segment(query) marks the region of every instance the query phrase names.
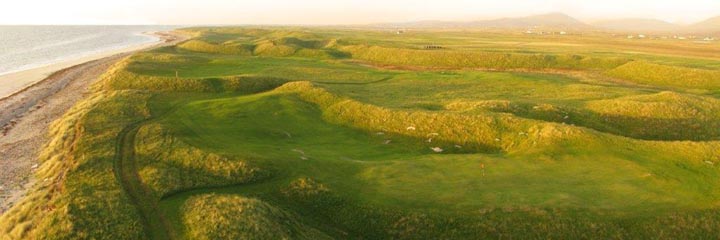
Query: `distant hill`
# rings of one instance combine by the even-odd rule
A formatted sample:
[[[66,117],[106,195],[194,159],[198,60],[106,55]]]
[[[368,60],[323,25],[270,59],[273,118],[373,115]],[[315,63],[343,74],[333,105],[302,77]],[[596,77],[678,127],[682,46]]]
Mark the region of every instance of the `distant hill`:
[[[581,21],[562,13],[550,13],[525,17],[507,18],[502,18],[490,20],[466,21],[420,21],[397,23],[385,23],[369,25],[370,27],[389,28],[423,28],[427,29],[452,28],[522,29],[557,30],[570,30],[574,31],[601,30],[641,33],[662,33],[707,34],[720,35],[720,16],[716,17],[691,25],[680,25],[656,19],[629,18],[625,19],[616,19],[597,22],[590,24]]]
[[[548,28],[584,29],[591,29],[593,27],[567,15],[560,13],[549,13],[551,14],[536,15],[527,17],[515,18],[505,18],[494,20],[471,22],[472,25],[483,27],[500,28],[529,28],[531,27]]]
[[[701,33],[716,33],[720,34],[720,16],[715,17],[689,26],[688,29],[694,32]]]
[[[602,21],[593,23],[593,26],[603,29],[617,31],[623,31],[646,32],[648,33],[653,32],[667,32],[678,31],[682,26],[659,20],[653,19],[634,19],[619,19]]]

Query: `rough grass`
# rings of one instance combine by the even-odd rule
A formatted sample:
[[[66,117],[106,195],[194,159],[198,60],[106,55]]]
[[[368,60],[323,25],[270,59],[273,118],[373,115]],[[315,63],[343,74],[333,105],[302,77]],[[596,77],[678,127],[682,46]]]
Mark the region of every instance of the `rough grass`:
[[[145,238],[145,231],[137,211],[125,194],[113,174],[113,160],[115,153],[115,136],[126,125],[143,118],[147,113],[143,105],[148,95],[131,91],[99,92],[80,103],[51,127],[51,141],[41,155],[42,167],[36,177],[39,181],[26,198],[11,210],[0,217],[0,234],[11,239],[79,239],[83,238],[112,239],[124,238],[131,239]]]
[[[611,76],[628,80],[642,84],[665,87],[716,90],[720,87],[720,70],[713,70],[693,68],[656,64],[645,61],[633,61],[616,68],[607,73]]]
[[[177,46],[177,48],[191,51],[207,53],[229,54],[236,55],[252,55],[253,46],[222,45],[218,44],[214,44],[206,42],[199,40],[191,40],[182,43]]]
[[[297,217],[283,210],[257,199],[241,197],[209,194],[196,196],[188,200],[183,207],[183,219],[188,228],[188,238],[193,239],[318,239],[330,239],[329,237],[317,230],[300,223]]]
[[[628,60],[609,58],[596,58],[578,55],[519,54],[488,52],[445,50],[435,50],[431,51],[425,50],[391,48],[375,46],[348,46],[339,48],[352,54],[353,58],[364,60],[383,65],[427,67],[432,68],[475,68],[498,69],[543,69],[547,68],[568,69],[611,69],[623,64]]]
[[[158,124],[149,124],[142,127],[138,133],[136,145],[136,154],[139,176],[148,187],[155,193],[155,197],[159,199],[166,195],[178,191],[202,187],[222,186],[249,182],[261,178],[262,174],[260,169],[251,166],[246,160],[238,159],[232,159],[216,154],[205,152],[189,145],[173,137]]]

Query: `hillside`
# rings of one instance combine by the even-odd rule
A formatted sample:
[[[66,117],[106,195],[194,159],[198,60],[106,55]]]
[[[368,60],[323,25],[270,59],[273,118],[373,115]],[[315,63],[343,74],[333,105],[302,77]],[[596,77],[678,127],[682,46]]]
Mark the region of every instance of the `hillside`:
[[[597,22],[593,23],[592,25],[602,29],[612,30],[614,31],[633,32],[646,33],[671,32],[680,30],[681,26],[677,25],[667,22],[659,20],[653,19],[616,19],[614,20],[609,20]]]
[[[565,14],[559,13],[551,13],[547,14],[516,18],[507,18],[484,21],[480,21],[469,23],[470,26],[496,28],[528,28],[535,27],[549,29],[585,30],[594,28],[593,27],[582,22]]]
[[[712,18],[711,18],[701,22],[694,24],[691,25],[687,28],[691,31],[703,33],[711,33],[720,34],[720,16]]]
[[[526,30],[536,28],[540,30],[553,31],[594,31],[601,30],[628,33],[663,34],[699,34],[703,35],[720,33],[720,17],[711,18],[704,21],[689,25],[681,25],[655,19],[632,18],[616,19],[612,19],[588,23],[584,22],[562,13],[549,13],[524,17],[506,18],[472,21],[436,21],[432,20],[408,22],[384,23],[367,25],[367,27],[376,28],[439,29],[480,29],[513,30]]]

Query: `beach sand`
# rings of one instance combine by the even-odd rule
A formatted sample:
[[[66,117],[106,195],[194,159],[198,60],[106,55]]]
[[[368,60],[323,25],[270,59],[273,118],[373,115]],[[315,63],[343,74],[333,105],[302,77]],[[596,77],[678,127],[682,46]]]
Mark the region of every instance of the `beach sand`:
[[[157,45],[161,40],[158,36],[158,40],[148,43],[130,46],[122,48],[111,50],[105,52],[97,53],[82,57],[69,59],[61,62],[40,67],[12,73],[0,75],[0,99],[5,98],[44,79],[57,71],[83,63],[122,53],[135,51]]]
[[[184,40],[184,36],[167,33],[158,33],[160,41],[153,43],[140,45],[56,64],[31,70],[16,73],[0,77],[0,88],[4,94],[0,101],[0,159],[0,205],[0,215],[8,209],[23,196],[26,191],[33,183],[33,172],[42,164],[38,159],[38,155],[43,146],[47,143],[49,125],[64,114],[67,110],[89,94],[89,86],[98,80],[101,75],[117,62],[137,51],[157,47],[175,44],[180,41]],[[6,85],[5,82],[21,82]]]

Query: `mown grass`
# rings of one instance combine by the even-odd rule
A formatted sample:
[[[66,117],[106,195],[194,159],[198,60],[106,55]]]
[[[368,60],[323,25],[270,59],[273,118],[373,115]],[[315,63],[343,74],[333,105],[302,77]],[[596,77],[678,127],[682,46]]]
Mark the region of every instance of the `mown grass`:
[[[181,44],[136,54],[107,72],[90,97],[53,126],[52,141],[45,150],[38,183],[27,199],[0,217],[0,239],[146,239],[163,232],[180,239],[288,238],[293,239],[475,239],[498,238],[545,239],[711,239],[720,237],[717,209],[720,154],[717,88],[713,83],[718,63],[714,45],[700,46],[674,41],[642,43],[591,34],[583,36],[527,36],[508,32],[444,31],[421,31],[398,35],[386,31],[283,28],[193,28],[182,30],[195,37]],[[130,161],[137,169],[137,181],[143,192],[126,192],[113,169],[119,132],[136,123],[138,127]],[[169,225],[143,224],[147,213],[166,220]],[[140,202],[131,201],[138,193],[149,195]],[[439,45],[442,49],[424,50],[424,45]],[[478,69],[510,70],[485,72]]]

